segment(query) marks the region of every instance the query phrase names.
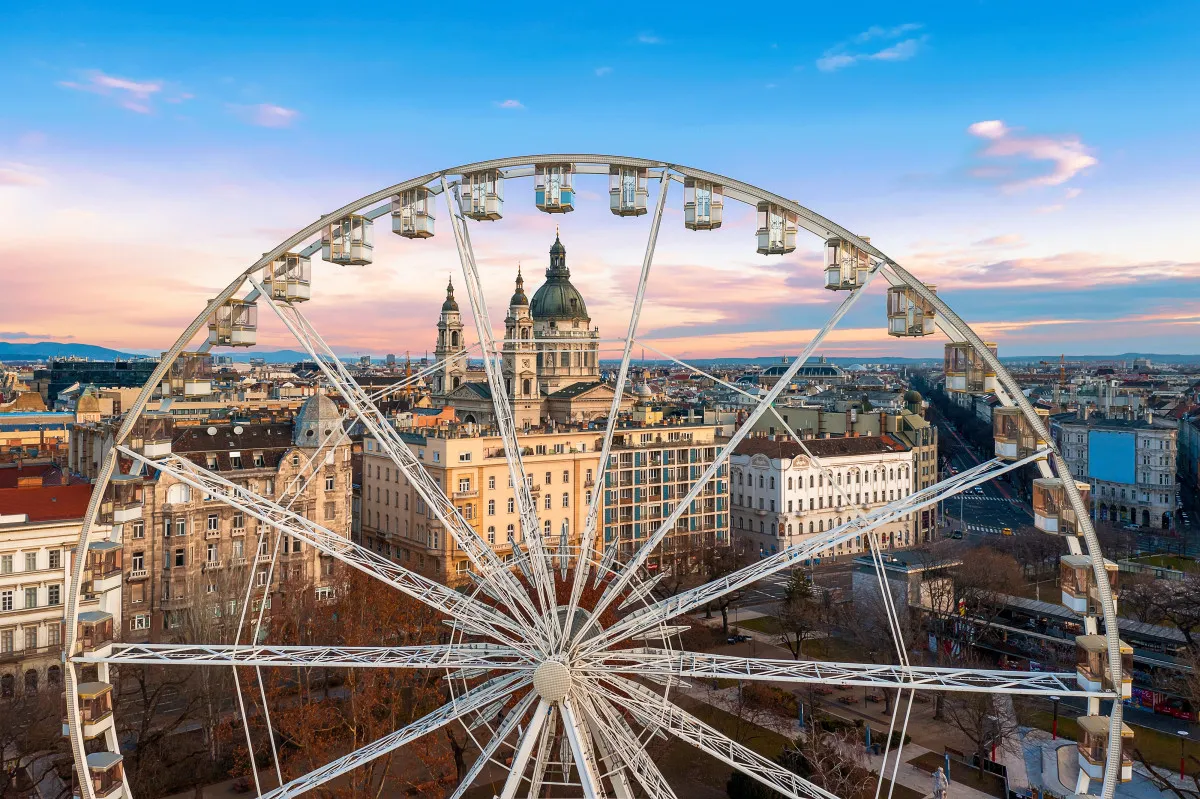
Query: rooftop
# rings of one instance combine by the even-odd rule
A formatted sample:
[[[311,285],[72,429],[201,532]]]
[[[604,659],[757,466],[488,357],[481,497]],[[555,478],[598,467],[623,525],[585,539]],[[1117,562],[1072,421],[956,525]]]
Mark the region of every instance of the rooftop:
[[[907,447],[888,435],[882,436],[867,436],[804,440],[805,447],[816,457],[831,457],[879,454],[907,451]],[[794,439],[778,437],[774,438],[760,437],[744,439],[734,452],[738,455],[751,455],[761,454],[774,459],[790,459],[806,454],[803,448]]]
[[[82,520],[87,510],[92,491],[91,484],[75,484],[63,486],[0,489],[0,514],[25,514],[29,523],[71,520]]]

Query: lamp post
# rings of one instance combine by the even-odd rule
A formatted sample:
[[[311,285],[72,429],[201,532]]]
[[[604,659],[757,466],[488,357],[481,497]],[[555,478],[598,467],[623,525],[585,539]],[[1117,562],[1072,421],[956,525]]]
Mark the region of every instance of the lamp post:
[[[1180,737],[1181,750],[1180,761],[1180,779],[1185,780],[1185,749],[1186,743],[1189,734],[1187,730],[1180,730],[1176,732]]]
[[[1057,735],[1058,714],[1061,697],[1057,696],[1050,697],[1053,704],[1052,738],[1056,741]]]

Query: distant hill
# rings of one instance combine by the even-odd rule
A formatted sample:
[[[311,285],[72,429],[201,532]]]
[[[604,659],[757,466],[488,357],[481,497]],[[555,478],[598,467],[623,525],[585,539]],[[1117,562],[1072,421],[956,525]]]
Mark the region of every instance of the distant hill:
[[[32,343],[13,343],[0,341],[0,361],[31,361],[44,360],[54,357],[75,357],[99,360],[127,359],[140,356],[129,353],[95,345],[47,341]]]

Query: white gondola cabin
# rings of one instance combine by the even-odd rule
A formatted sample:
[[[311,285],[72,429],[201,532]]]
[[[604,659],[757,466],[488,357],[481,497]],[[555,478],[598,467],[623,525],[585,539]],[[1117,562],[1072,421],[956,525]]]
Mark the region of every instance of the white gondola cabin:
[[[1059,535],[1079,535],[1078,518],[1067,498],[1064,483],[1061,478],[1038,478],[1033,481],[1033,492],[1032,501],[1035,519],[1035,527],[1043,532]],[[1090,485],[1076,480],[1076,486],[1082,497],[1084,508],[1090,507]]]
[[[212,362],[210,353],[196,352],[181,352],[170,366],[167,377],[161,385],[162,396],[183,397],[197,397],[212,395]]]
[[[723,206],[723,187],[717,184],[686,176],[684,188],[684,221],[686,229],[695,230],[710,230],[719,228],[722,224]]]
[[[143,478],[139,476],[130,474],[117,474],[112,477],[109,484],[109,492],[111,507],[111,523],[116,524],[121,524],[142,519],[143,500]]]
[[[169,412],[155,411],[148,411],[139,416],[131,432],[127,443],[130,448],[141,451],[143,455],[149,458],[158,458],[170,454],[172,450],[173,428],[174,419]]]
[[[549,213],[566,213],[574,210],[573,165],[569,164],[551,164],[537,165],[535,173],[535,205],[539,210]]]
[[[645,167],[614,166],[610,166],[610,208],[613,214],[620,216],[638,216],[647,213],[648,189],[648,173]]]
[[[403,191],[391,200],[392,228],[394,233],[409,239],[422,239],[434,236],[434,195],[428,187],[421,186]]]
[[[110,727],[113,713],[112,688],[111,683],[94,681],[77,684],[83,735],[87,739],[93,739],[104,733]]]
[[[123,569],[123,547],[121,542],[102,540],[89,543],[84,565],[82,589],[84,594],[90,595],[120,588]]]
[[[1077,683],[1081,689],[1091,691],[1115,691],[1108,654],[1107,636],[1102,635],[1076,635],[1076,669]],[[1133,648],[1124,641],[1119,641],[1121,668],[1120,694],[1124,700],[1132,697]]]
[[[302,302],[311,299],[311,258],[295,253],[287,253],[272,262],[264,271],[263,285],[273,300],[284,302]]]
[[[996,456],[1010,461],[1022,459],[1047,446],[1043,438],[1036,431],[1033,425],[1020,408],[1015,407],[996,407],[993,411],[993,425]],[[1045,427],[1049,429],[1049,413],[1046,409],[1034,408],[1035,412]]]
[[[917,337],[930,335],[936,332],[936,314],[932,302],[922,297],[910,286],[889,286],[887,300],[888,331],[889,335],[900,337]],[[924,284],[930,291],[936,293],[935,285]]]
[[[503,206],[503,177],[498,170],[493,169],[463,175],[461,196],[464,216],[479,221],[494,221],[501,218]]]
[[[87,754],[86,761],[92,792],[96,799],[118,799],[123,796],[123,775],[122,756],[118,753],[106,751],[100,751]]]
[[[208,323],[209,333],[208,341],[212,346],[235,347],[248,347],[256,345],[257,320],[257,303],[236,299],[231,299],[216,308]]]
[[[322,259],[338,265],[349,266],[358,266],[370,264],[373,259],[373,224],[371,220],[361,215],[351,214],[326,226],[322,234]]]
[[[985,362],[982,357],[969,342],[953,342],[945,344],[944,357],[944,370],[946,390],[954,392],[982,393],[996,390],[997,383],[995,370]],[[996,344],[985,342],[985,346],[994,356],[998,352]]]
[[[1099,615],[1101,604],[1091,559],[1083,555],[1073,555],[1068,554],[1060,557],[1060,583],[1062,604],[1074,612],[1083,615]],[[1111,595],[1115,605],[1119,596],[1119,572],[1117,564],[1105,559],[1105,569]]]
[[[82,654],[91,654],[112,644],[114,640],[114,622],[112,614],[102,611],[88,611],[78,614],[76,642]]]
[[[870,269],[870,258],[868,253],[846,239],[834,237],[826,240],[824,252],[825,287],[830,290],[854,290],[865,283]]]
[[[1108,760],[1109,720],[1107,716],[1096,716],[1077,717],[1079,734],[1078,739],[1078,761],[1080,769],[1092,779],[1103,779],[1105,764]],[[1127,725],[1121,724],[1120,782],[1129,782],[1132,778],[1132,762],[1131,752],[1134,736],[1133,732]]]
[[[796,248],[797,215],[777,205],[760,201],[757,205],[757,253],[767,255],[778,255],[792,253]]]

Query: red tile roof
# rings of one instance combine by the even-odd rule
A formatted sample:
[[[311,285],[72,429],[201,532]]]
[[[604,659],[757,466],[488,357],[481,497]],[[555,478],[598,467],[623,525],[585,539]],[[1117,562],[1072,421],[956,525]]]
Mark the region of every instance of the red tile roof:
[[[16,488],[19,480],[37,477],[40,481],[48,472],[58,472],[58,467],[52,463],[45,462],[19,465],[13,464],[0,466],[0,489]]]
[[[83,519],[93,490],[91,484],[72,484],[74,485],[33,488],[10,488],[0,489],[0,514],[26,514],[30,522],[40,522]]]

